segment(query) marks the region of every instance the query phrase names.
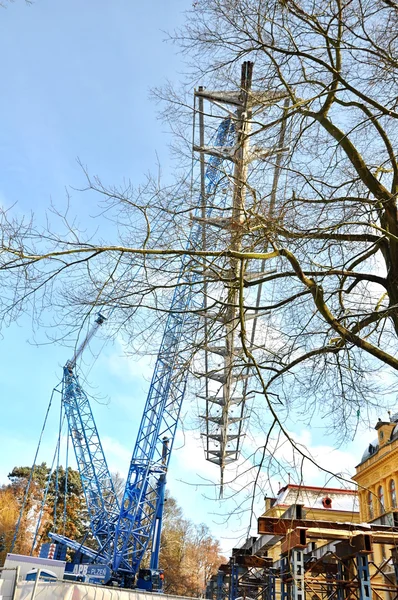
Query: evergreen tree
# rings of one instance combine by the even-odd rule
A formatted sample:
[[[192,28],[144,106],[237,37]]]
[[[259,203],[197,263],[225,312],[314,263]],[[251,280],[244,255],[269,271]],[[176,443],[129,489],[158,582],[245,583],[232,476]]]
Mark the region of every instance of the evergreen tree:
[[[44,462],[35,466],[29,485],[31,473],[30,467],[15,467],[8,476],[11,483],[0,490],[0,512],[2,501],[10,507],[9,515],[3,526],[0,519],[0,535],[4,534],[6,550],[9,551],[21,509],[24,503],[23,512],[15,545],[14,551],[23,553],[30,552],[39,518],[40,524],[34,550],[36,555],[41,544],[49,541],[48,533],[51,531],[60,533],[72,539],[82,539],[87,528],[87,512],[85,506],[85,501],[78,471],[69,467],[67,471],[61,466],[56,471],[52,471]]]

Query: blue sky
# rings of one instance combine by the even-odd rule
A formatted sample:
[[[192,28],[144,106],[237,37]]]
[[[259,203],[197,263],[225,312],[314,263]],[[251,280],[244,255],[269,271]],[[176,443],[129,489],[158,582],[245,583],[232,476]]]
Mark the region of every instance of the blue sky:
[[[130,0],[36,0],[30,7],[20,0],[0,10],[0,50],[1,54],[0,135],[0,203],[20,214],[35,212],[40,220],[51,201],[62,207],[66,187],[80,187],[84,181],[76,161],[77,157],[107,183],[117,184],[127,177],[137,185],[148,171],[155,170],[158,157],[165,173],[172,168],[168,151],[169,136],[164,125],[157,117],[157,107],[149,99],[150,88],[168,81],[180,81],[185,68],[176,47],[164,42],[165,32],[183,23],[183,11],[190,8],[189,0],[134,2]],[[62,366],[70,356],[70,349],[54,344],[34,345],[31,316],[27,315],[3,332],[0,342],[1,447],[0,462],[0,482],[4,482],[13,466],[32,463],[41,426],[52,389],[59,381]],[[96,419],[111,469],[126,473],[151,373],[152,360],[127,358],[119,341],[106,345],[97,359],[93,359],[103,343],[96,339],[85,363]],[[202,496],[215,494],[208,482],[217,478],[217,469],[204,462],[199,436],[180,430],[171,465],[168,485],[189,518],[206,522],[221,539],[226,551],[244,531],[247,524],[246,516],[232,520],[227,527],[221,515],[234,507],[234,501],[223,505]],[[300,440],[307,443],[331,466],[338,463],[352,469],[362,453],[363,439],[333,455],[330,441],[322,441],[312,432],[298,432]],[[72,193],[72,210],[84,224],[98,211],[93,197]],[[55,411],[49,433],[44,439],[40,459],[49,461],[55,444],[57,416]],[[310,467],[307,472],[307,484],[320,482],[320,474]],[[193,425],[190,403],[182,411],[186,425]],[[45,340],[45,332],[38,332],[38,340]],[[373,437],[366,432],[365,443]]]
[[[157,106],[148,99],[152,87],[179,80],[185,67],[174,46],[164,42],[166,33],[183,22],[183,11],[191,6],[187,0],[136,2],[129,0],[115,0],[111,3],[97,0],[37,0],[30,6],[19,0],[0,11],[0,53],[7,59],[2,61],[0,108],[2,123],[0,130],[0,203],[20,215],[34,211],[40,221],[51,202],[60,207],[64,204],[66,187],[77,188],[83,186],[83,177],[75,159],[79,157],[93,174],[99,174],[106,183],[117,184],[128,178],[138,185],[159,160],[166,175],[170,166],[168,144],[170,140],[164,124],[158,120]],[[46,340],[46,333],[39,330],[33,335],[34,324],[29,314],[2,332],[0,343],[1,438],[0,482],[6,482],[8,473],[14,465],[31,464],[52,389],[60,379],[63,365],[70,356],[72,350],[55,344],[34,344]],[[153,359],[127,359],[119,342],[105,346],[96,362],[92,358],[102,346],[102,341],[94,339],[91,352],[87,352],[84,366],[89,373],[86,391],[93,394],[93,408],[110,468],[126,474],[150,378]],[[181,429],[176,444],[169,481],[171,493],[176,496],[187,517],[213,525],[211,513],[224,510],[215,504],[203,502],[203,477],[217,477],[217,469],[204,461],[201,448],[190,433],[185,436]],[[72,210],[84,225],[99,210],[92,195],[81,195],[72,191]],[[43,440],[38,460],[51,460],[57,433],[57,396],[50,421]],[[182,411],[184,419],[189,411],[188,407]]]

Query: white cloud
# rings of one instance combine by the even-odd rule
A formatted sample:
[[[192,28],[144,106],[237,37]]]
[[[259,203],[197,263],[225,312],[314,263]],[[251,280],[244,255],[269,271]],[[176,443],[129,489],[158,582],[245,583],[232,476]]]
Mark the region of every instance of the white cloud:
[[[118,441],[108,436],[101,437],[102,446],[109,470],[112,474],[118,472],[124,477],[127,475],[130,463],[132,453],[132,449],[130,450]]]
[[[154,358],[147,355],[134,357],[126,355],[124,348],[120,342],[116,342],[112,349],[107,351],[106,355],[101,356],[101,360],[105,368],[112,374],[123,380],[127,380],[131,381],[139,379],[143,379],[147,381],[151,379],[153,370]]]

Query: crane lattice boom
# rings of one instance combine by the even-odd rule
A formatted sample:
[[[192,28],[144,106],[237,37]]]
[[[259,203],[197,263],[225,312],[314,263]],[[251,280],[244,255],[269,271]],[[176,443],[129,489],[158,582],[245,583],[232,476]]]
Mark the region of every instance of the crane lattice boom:
[[[151,383],[127,479],[115,541],[113,569],[136,573],[148,544],[152,538],[169,462],[182,403],[186,389],[190,356],[196,335],[199,317],[191,312],[193,308],[197,309],[203,306],[202,281],[201,275],[188,268],[190,261],[189,250],[199,248],[201,241],[203,224],[194,220],[187,246],[187,254],[183,260],[179,278],[173,297]],[[219,156],[211,156],[206,172],[206,194],[207,216],[211,216],[212,208],[209,201],[223,175],[221,168],[223,158]],[[235,138],[232,118],[223,120],[218,130],[215,145],[221,147],[232,146]]]

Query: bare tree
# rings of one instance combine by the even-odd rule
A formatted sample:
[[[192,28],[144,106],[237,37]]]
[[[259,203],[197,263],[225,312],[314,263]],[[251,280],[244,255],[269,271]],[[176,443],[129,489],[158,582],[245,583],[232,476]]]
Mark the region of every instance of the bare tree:
[[[273,249],[278,255],[272,265],[276,272],[249,281],[242,275],[242,298],[253,287],[263,286],[262,312],[271,313],[275,331],[272,352],[260,359],[250,358],[256,363],[263,388],[285,407],[299,396],[303,414],[310,415],[320,410],[330,416],[344,436],[365,402],[380,401],[375,371],[381,370],[388,383],[395,385],[397,316],[397,218],[396,205],[397,179],[396,144],[397,8],[396,3],[355,1],[220,1],[196,2],[184,30],[174,36],[193,56],[198,72],[210,72],[218,84],[228,84],[242,58],[255,60],[255,89],[279,91],[287,95],[290,105],[253,125],[252,139],[258,145],[276,146],[278,126],[282,123],[287,131],[289,146],[282,159],[268,160],[263,169],[253,169],[250,191],[255,197],[245,223],[251,251]],[[280,167],[278,189],[270,178],[270,165]]]
[[[107,188],[85,171],[88,189],[100,192],[106,210],[119,224],[112,244],[100,239],[97,233],[79,232],[67,212],[57,215],[65,229],[39,228],[31,221],[17,222],[10,211],[2,211],[1,314],[6,324],[22,311],[34,311],[40,321],[48,308],[58,310],[69,333],[75,334],[76,313],[83,318],[103,305],[113,309],[113,330],[122,331],[129,343],[148,348],[168,313],[171,293],[181,284],[181,260],[184,277],[199,295],[206,287],[206,314],[192,345],[191,354],[219,339],[228,318],[240,340],[239,356],[241,373],[251,373],[249,388],[257,392],[271,417],[268,423],[289,437],[285,422],[290,413],[307,424],[320,415],[343,440],[364,415],[363,407],[380,404],[387,391],[396,390],[398,314],[398,224],[396,203],[398,171],[395,149],[397,141],[397,51],[398,11],[395,2],[373,0],[197,0],[188,17],[186,28],[173,36],[192,58],[194,79],[219,90],[239,90],[238,68],[243,59],[254,60],[255,68],[250,97],[250,129],[245,130],[240,146],[249,140],[254,153],[244,176],[223,168],[215,193],[232,195],[231,188],[244,188],[246,202],[237,221],[229,205],[216,207],[217,223],[204,219],[201,226],[208,232],[205,240],[189,243],[190,230],[199,220],[194,210],[206,211],[213,202],[185,175],[175,187],[163,188],[159,179],[149,179],[142,188]],[[186,151],[188,106],[168,90],[169,107],[165,114]],[[205,116],[215,130],[223,112],[215,111]],[[211,156],[211,133],[199,149],[202,156]],[[262,92],[276,94],[273,104],[259,101]],[[201,303],[188,306],[192,316],[204,312]],[[236,165],[236,154],[228,158]]]

